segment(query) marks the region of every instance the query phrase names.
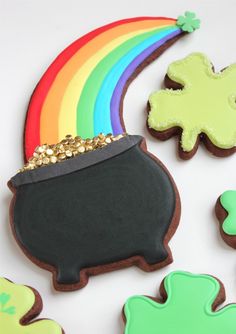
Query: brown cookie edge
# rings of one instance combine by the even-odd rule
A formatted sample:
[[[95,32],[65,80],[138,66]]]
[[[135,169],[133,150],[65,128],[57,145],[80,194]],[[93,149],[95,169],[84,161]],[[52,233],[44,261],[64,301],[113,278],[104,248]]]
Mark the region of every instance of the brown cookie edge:
[[[221,196],[219,196],[216,202],[215,207],[215,213],[217,218],[219,222],[219,226],[220,234],[223,240],[231,247],[235,249],[236,249],[236,236],[229,235],[225,233],[222,227],[224,221],[228,215],[228,213],[223,207],[221,204],[220,199]]]

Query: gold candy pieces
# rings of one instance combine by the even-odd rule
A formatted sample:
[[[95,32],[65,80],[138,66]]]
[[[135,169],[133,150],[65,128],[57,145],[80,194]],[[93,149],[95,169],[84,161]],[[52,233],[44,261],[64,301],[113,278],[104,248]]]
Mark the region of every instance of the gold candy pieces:
[[[122,134],[115,136],[111,134],[103,135],[105,134],[101,133],[92,139],[88,138],[83,140],[80,136],[73,137],[70,135],[68,135],[57,144],[51,145],[44,144],[40,146],[37,146],[33,154],[33,155],[19,172],[23,172],[52,164],[58,163],[74,157],[84,153],[93,151],[97,149],[100,149],[107,145],[124,137],[127,134]]]

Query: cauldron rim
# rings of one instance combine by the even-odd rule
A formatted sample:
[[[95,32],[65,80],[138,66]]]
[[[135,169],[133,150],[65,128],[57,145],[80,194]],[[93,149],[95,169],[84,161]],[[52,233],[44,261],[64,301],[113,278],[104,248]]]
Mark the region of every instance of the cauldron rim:
[[[16,188],[21,185],[34,183],[60,176],[68,174],[85,168],[96,164],[116,156],[138,144],[143,140],[143,137],[138,135],[128,135],[116,141],[111,143],[103,148],[99,149],[77,156],[56,164],[52,164],[44,167],[18,173],[13,177],[11,178],[10,182],[13,187]]]

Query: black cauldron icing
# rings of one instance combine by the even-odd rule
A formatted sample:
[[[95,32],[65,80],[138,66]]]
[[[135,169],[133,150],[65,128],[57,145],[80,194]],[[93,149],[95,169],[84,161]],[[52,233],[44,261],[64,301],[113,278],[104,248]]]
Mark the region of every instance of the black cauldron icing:
[[[62,290],[80,288],[86,284],[89,275],[135,264],[146,270],[153,270],[171,261],[171,256],[166,242],[172,235],[178,223],[179,213],[179,205],[177,191],[169,174],[156,158],[147,153],[141,145],[145,145],[143,137],[138,136],[127,136],[101,149],[87,153],[57,164],[17,174],[9,182],[11,188],[15,194],[12,203],[12,227],[16,238],[24,252],[37,264],[54,272],[54,284],[57,289]]]

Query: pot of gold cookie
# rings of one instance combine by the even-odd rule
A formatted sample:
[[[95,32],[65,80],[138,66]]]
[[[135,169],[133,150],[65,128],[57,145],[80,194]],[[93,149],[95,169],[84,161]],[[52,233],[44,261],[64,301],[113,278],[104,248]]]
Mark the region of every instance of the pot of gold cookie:
[[[14,235],[18,243],[27,256],[38,265],[53,272],[53,279],[55,287],[60,290],[69,290],[82,288],[87,282],[89,276],[108,271],[129,266],[134,264],[147,271],[155,270],[171,262],[171,254],[167,244],[176,229],[179,220],[180,208],[178,193],[171,176],[162,164],[153,156],[147,152],[144,139],[140,136],[122,134],[117,136],[100,134],[92,139],[84,140],[80,137],[68,136],[57,144],[38,146],[26,165],[9,181],[9,186],[14,194],[11,206],[11,224]]]

